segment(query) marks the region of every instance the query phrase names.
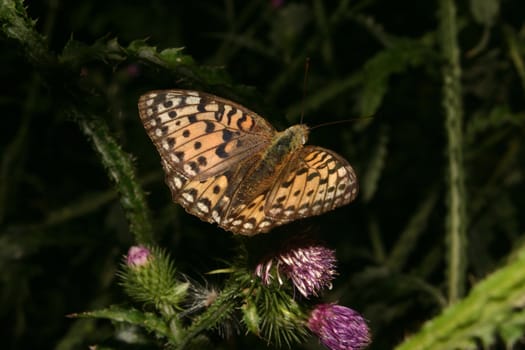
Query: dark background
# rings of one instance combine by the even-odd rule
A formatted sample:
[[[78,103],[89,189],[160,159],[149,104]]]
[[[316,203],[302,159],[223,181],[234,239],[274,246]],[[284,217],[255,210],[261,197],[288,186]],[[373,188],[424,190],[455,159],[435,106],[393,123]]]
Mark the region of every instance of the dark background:
[[[301,111],[308,126],[347,120],[342,124],[313,129],[308,143],[333,149],[348,159],[355,168],[361,184],[361,195],[354,203],[321,216],[296,222],[274,230],[269,236],[302,232],[315,235],[337,250],[339,275],[325,300],[335,300],[362,313],[369,320],[374,340],[371,349],[390,349],[441,310],[440,297],[446,299],[447,144],[438,35],[438,3],[434,1],[353,1],[343,8],[344,2],[302,1],[144,1],[49,1],[25,2],[38,31],[46,35],[51,50],[59,55],[71,39],[91,46],[97,39],[117,38],[123,47],[140,38],[158,49],[180,48],[208,73],[196,77],[193,72],[168,74],[131,56],[118,61],[99,59],[79,64],[78,78],[93,94],[83,102],[105,119],[124,151],[132,155],[150,207],[159,244],[170,251],[179,271],[202,281],[204,272],[223,266],[219,260],[232,258],[239,238],[187,214],[180,206],[172,203],[156,151],[143,130],[136,108],[138,97],[148,90],[173,87],[197,89],[231,98],[264,116],[279,130],[300,122]],[[126,301],[115,275],[122,256],[134,241],[111,181],[86,136],[61,108],[67,87],[60,76],[43,71],[27,60],[17,43],[2,37],[0,61],[2,123],[0,129],[1,168],[0,227],[0,310],[2,346],[7,349],[85,347],[89,344],[110,342],[114,329],[110,323],[67,319],[66,315]],[[466,182],[468,288],[502,264],[506,256],[521,242],[524,225],[524,82],[513,59],[511,39],[515,40],[518,58],[525,54],[524,7],[522,1],[481,2],[500,5],[497,15],[484,20],[475,15],[473,1],[460,3],[458,10],[464,117],[464,170]],[[216,342],[225,348],[266,347],[263,342],[241,333],[240,337]],[[304,87],[304,66],[308,56],[310,62]],[[403,259],[391,257],[401,248]],[[264,244],[272,237],[255,237]],[[318,348],[315,338],[307,348]]]

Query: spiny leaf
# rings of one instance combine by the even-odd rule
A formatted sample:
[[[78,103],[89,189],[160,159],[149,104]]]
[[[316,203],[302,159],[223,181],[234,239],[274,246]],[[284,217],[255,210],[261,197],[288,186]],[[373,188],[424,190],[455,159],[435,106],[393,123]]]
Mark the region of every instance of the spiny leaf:
[[[94,318],[105,319],[117,322],[123,322],[139,326],[146,329],[146,330],[154,333],[163,335],[169,338],[171,335],[169,327],[164,320],[153,313],[149,312],[144,312],[131,308],[125,308],[118,306],[111,306],[111,307],[104,309],[68,315],[69,317],[80,318]]]
[[[433,58],[431,45],[433,42],[432,37],[428,36],[417,40],[407,39],[402,39],[392,40],[392,46],[385,49],[366,62],[359,76],[363,84],[363,88],[359,97],[357,106],[358,114],[366,116],[374,114],[379,107],[388,89],[388,79],[394,74],[402,73],[410,67],[416,67],[431,62]]]
[[[475,339],[482,339],[491,344],[494,340],[494,336],[502,330],[509,341],[515,339],[517,329],[523,330],[525,319],[523,311],[525,296],[525,250],[522,249],[513,261],[477,284],[466,298],[444,310],[442,314],[427,322],[419,332],[395,349],[400,350],[424,349],[431,350],[461,348],[466,346],[475,348]]]

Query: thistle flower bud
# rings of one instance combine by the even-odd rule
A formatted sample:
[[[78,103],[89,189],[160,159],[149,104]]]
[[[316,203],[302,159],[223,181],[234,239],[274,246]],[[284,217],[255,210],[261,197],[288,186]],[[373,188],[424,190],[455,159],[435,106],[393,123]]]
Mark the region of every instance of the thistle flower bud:
[[[128,251],[126,258],[126,263],[128,267],[140,267],[146,265],[151,255],[151,253],[149,249],[141,245],[137,246],[132,246]]]
[[[370,338],[369,329],[364,319],[358,312],[346,307],[334,304],[319,304],[314,308],[309,317],[307,326],[313,333],[317,335],[322,343],[328,348],[332,350],[357,350],[362,349],[370,343]]]
[[[172,313],[179,305],[186,295],[189,284],[179,281],[175,278],[175,269],[168,255],[158,248],[151,248],[143,246],[133,246],[129,250],[126,256],[120,276],[122,280],[122,284],[128,295],[137,301],[152,304],[158,309],[162,309],[164,313]]]
[[[292,239],[284,244],[283,248],[274,256],[264,260],[256,266],[255,273],[262,281],[266,285],[270,285],[274,277],[272,274],[276,269],[277,282],[282,285],[281,274],[290,279],[295,287],[304,297],[315,296],[324,288],[331,288],[331,282],[336,274],[335,267],[336,264],[335,251],[326,247],[315,241],[300,236]],[[271,268],[275,265],[275,269]]]

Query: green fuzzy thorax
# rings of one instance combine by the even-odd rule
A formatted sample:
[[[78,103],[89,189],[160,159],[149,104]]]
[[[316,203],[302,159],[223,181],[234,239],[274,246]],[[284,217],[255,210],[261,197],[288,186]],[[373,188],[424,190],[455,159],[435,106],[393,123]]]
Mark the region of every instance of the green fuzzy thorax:
[[[284,131],[276,133],[272,140],[272,142],[263,156],[263,160],[268,162],[275,166],[279,164],[290,154],[304,145],[308,136],[308,127],[303,124],[299,124],[290,127]]]
[[[251,200],[255,196],[271,186],[276,181],[279,174],[289,161],[290,158],[296,150],[300,149],[307,140],[308,132],[308,127],[303,124],[298,124],[275,134],[270,145],[262,155],[257,164],[250,170],[248,175],[241,184],[235,200],[239,202],[245,202]]]

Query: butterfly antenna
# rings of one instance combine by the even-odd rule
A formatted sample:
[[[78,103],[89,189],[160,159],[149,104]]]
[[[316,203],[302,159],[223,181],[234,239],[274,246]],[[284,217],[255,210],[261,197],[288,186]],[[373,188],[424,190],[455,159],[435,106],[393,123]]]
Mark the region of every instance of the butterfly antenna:
[[[345,123],[354,122],[358,121],[357,122],[365,120],[371,119],[375,116],[368,116],[366,117],[352,118],[344,120],[342,120],[327,122],[317,125],[313,126],[309,128],[310,130],[317,129],[317,128],[332,125]]]
[[[304,123],[303,122],[304,116],[304,107],[306,91],[308,74],[309,66],[310,62],[310,58],[306,56],[304,73],[303,88],[303,93],[301,105],[301,109],[300,124]]]

